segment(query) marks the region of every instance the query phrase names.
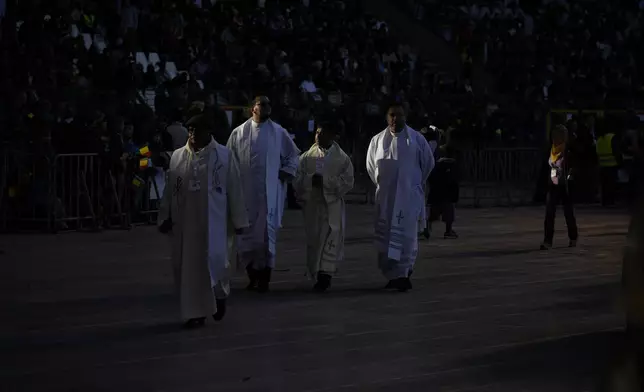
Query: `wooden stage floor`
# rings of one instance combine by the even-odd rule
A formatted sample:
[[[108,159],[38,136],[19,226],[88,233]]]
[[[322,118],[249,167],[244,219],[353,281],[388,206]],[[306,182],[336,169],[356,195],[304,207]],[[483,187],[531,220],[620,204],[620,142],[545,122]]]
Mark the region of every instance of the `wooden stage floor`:
[[[4,317],[0,327],[0,391],[260,391],[264,392],[369,391],[588,391],[606,368],[622,341],[622,315],[619,302],[621,259],[628,219],[622,212],[585,208],[577,210],[581,236],[579,248],[568,249],[562,212],[558,213],[556,247],[547,253],[537,250],[542,237],[543,208],[459,210],[456,229],[462,238],[453,241],[436,238],[422,242],[413,281],[415,289],[407,294],[382,292],[385,282],[377,269],[371,236],[371,207],[352,205],[348,206],[346,259],[328,294],[314,294],[304,275],[304,237],[301,217],[298,211],[288,211],[280,238],[278,262],[271,294],[245,293],[243,275],[235,280],[227,318],[220,324],[209,321],[203,330],[183,331],[178,328],[167,240],[152,227],[138,227],[129,232],[80,233],[0,237],[0,311]]]

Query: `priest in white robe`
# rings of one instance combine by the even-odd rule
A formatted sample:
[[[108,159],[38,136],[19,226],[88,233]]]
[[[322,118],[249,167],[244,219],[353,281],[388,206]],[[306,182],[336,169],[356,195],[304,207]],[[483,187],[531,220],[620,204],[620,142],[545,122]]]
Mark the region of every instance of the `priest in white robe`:
[[[407,126],[403,107],[396,103],[388,108],[387,117],[388,127],[372,138],[368,149],[366,165],[369,176],[376,187],[375,202],[376,217],[375,230],[379,267],[389,282],[385,288],[406,291],[412,288],[410,279],[418,252],[418,233],[424,229],[426,221],[424,186],[434,166],[434,158],[429,144],[420,133]]]
[[[226,300],[230,292],[230,259],[235,234],[241,234],[249,224],[240,181],[239,166],[234,156],[228,148],[217,143],[210,134],[213,122],[205,115],[198,115],[186,123],[190,138],[185,146],[174,151],[169,167],[167,180],[158,219],[161,233],[171,233],[173,271],[180,302],[180,312],[186,327],[198,327],[204,325],[206,317],[212,314],[215,321],[220,321],[226,313]]]
[[[271,111],[270,100],[264,96],[255,98],[252,108],[252,117],[233,131],[227,144],[240,165],[241,178],[250,224],[248,232],[238,238],[238,259],[246,268],[249,279],[248,289],[263,292],[268,291],[272,271],[275,265],[277,235],[281,225],[287,191],[287,182],[292,181],[296,173],[299,161],[299,151],[287,131],[281,126],[270,119]]]
[[[345,204],[344,197],[354,186],[354,169],[350,158],[335,141],[337,134],[337,129],[333,124],[327,123],[319,126],[315,135],[315,144],[300,157],[300,164],[294,184],[295,191],[303,206],[307,248],[307,267],[309,276],[317,280],[313,290],[324,292],[330,287],[332,275],[337,271],[337,264],[342,261],[344,250],[345,226]]]

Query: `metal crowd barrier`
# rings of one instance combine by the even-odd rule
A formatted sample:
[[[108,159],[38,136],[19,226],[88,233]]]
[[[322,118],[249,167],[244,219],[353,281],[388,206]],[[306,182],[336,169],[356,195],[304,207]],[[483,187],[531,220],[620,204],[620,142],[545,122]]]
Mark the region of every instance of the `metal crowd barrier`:
[[[62,154],[51,158],[43,154],[23,153],[9,150],[4,153],[1,160],[0,197],[0,229],[21,230],[45,229],[54,232],[61,230],[99,229],[108,221],[117,221],[121,228],[129,228],[132,223],[149,224],[155,222],[165,183],[165,174],[161,169],[151,168],[135,176],[131,173],[116,174],[108,167],[104,167],[98,154]],[[531,199],[544,159],[539,149],[492,149],[459,151],[457,159],[461,181],[461,196],[469,191],[474,207],[487,200],[494,199],[508,205],[524,204],[526,197]],[[364,167],[366,150],[355,144],[352,149],[352,160],[355,172],[356,185],[347,200],[365,203],[373,202],[373,187]]]
[[[462,150],[458,152],[457,161],[461,186],[461,199],[464,205],[468,203],[476,207],[486,204],[505,205],[511,206],[530,203],[532,198],[540,171],[544,162],[541,150],[525,148],[504,149]],[[353,150],[352,161],[355,171],[356,185],[353,191],[349,193],[347,200],[374,203],[374,188],[366,172],[365,162],[366,158],[366,146],[363,150],[354,146]]]
[[[98,154],[62,154],[50,157],[46,155],[7,150],[1,155],[0,166],[0,231],[43,230],[54,232],[65,230],[95,230],[114,227],[129,228],[133,222],[147,224],[155,222],[163,189],[161,181],[165,182],[165,172],[151,168],[155,173],[140,176],[130,172],[116,173],[109,167],[105,167]]]
[[[99,224],[98,217],[101,208],[100,199],[104,183],[107,179],[99,158],[97,154],[62,154],[55,157],[53,168],[53,184],[55,201],[61,207],[53,213],[52,220],[53,230],[66,229],[72,224],[77,231],[87,227],[98,229]]]
[[[51,158],[44,154],[36,154],[6,149],[2,153],[0,188],[0,229],[5,230],[12,228],[20,230],[29,230],[35,227],[49,227],[51,212],[54,206],[51,184],[52,183]]]
[[[138,174],[133,179],[131,206],[131,222],[138,225],[152,224],[156,223],[158,212],[165,187],[166,173],[162,168],[150,168],[144,172],[146,173]]]
[[[497,149],[467,150],[459,152],[458,160],[461,177],[461,187],[471,190],[471,197],[474,206],[480,206],[485,200],[492,200],[499,204],[506,204],[511,206],[519,204],[526,204],[532,197],[542,167],[544,163],[544,157],[541,150],[526,148],[514,148],[510,149]]]
[[[352,140],[351,153],[350,155],[354,170],[354,187],[347,196],[347,201],[351,201],[361,203],[372,203],[375,189],[366,171],[366,157],[369,141],[367,141],[367,145],[364,145],[364,141],[357,137]],[[362,134],[358,131],[358,135]]]

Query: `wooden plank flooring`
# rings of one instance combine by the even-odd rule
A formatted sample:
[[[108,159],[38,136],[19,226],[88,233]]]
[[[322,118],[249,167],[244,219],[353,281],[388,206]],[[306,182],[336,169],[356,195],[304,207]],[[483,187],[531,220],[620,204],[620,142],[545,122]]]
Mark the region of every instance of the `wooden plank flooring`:
[[[610,363],[622,341],[619,290],[622,248],[624,244],[628,218],[619,212],[585,208],[577,211],[581,234],[580,247],[568,250],[563,217],[559,217],[555,249],[548,252],[537,251],[542,235],[542,208],[459,210],[456,228],[462,238],[455,240],[432,239],[423,242],[413,279],[414,291],[403,294],[382,292],[385,282],[377,269],[371,237],[371,207],[351,205],[348,209],[346,259],[328,294],[315,295],[304,275],[304,236],[300,212],[288,211],[280,238],[278,263],[271,294],[245,293],[243,275],[236,279],[226,320],[197,331],[179,330],[171,276],[168,241],[151,227],[140,227],[128,232],[76,233],[53,236],[5,236],[0,239],[0,310],[4,320],[0,325],[0,391],[302,391],[588,391]],[[442,223],[434,232],[442,235]]]

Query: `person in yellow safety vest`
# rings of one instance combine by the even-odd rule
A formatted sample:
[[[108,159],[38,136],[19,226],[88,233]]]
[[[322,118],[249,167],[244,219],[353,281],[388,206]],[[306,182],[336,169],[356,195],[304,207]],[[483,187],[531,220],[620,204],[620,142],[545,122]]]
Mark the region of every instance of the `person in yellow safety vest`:
[[[617,174],[622,160],[618,140],[613,132],[606,132],[600,129],[600,135],[597,140],[596,145],[596,149],[600,170],[601,198],[602,206],[610,206],[615,204],[615,196],[617,184]]]

